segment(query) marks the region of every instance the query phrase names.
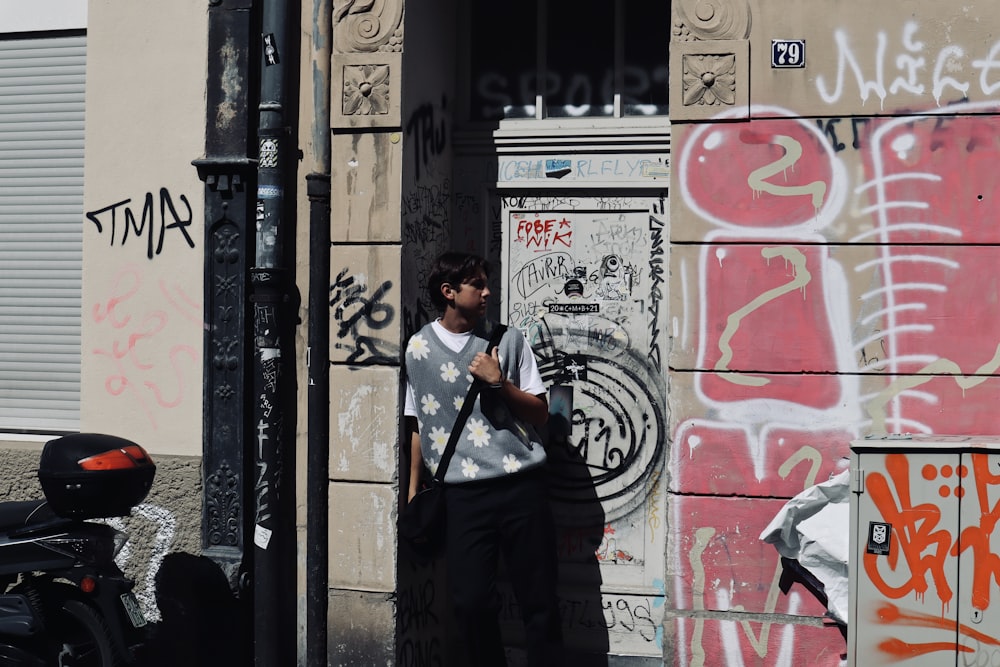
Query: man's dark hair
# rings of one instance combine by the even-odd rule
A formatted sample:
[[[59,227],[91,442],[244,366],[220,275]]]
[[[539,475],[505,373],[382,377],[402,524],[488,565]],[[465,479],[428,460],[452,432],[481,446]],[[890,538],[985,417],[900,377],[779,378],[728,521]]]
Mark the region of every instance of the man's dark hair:
[[[488,263],[483,257],[468,253],[450,251],[442,254],[436,259],[429,275],[427,287],[431,302],[443,312],[448,304],[441,291],[441,286],[446,283],[450,284],[457,289],[465,281],[475,277],[481,272],[488,276],[490,268]]]

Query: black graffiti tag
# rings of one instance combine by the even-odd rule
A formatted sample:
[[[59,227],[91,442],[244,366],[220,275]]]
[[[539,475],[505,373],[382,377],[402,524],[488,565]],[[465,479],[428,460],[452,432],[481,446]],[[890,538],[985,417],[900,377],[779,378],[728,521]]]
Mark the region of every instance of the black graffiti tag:
[[[447,146],[447,120],[444,116],[443,112],[447,107],[447,98],[442,98],[442,116],[436,119],[435,108],[430,104],[423,104],[416,109],[408,121],[405,129],[407,136],[413,136],[415,141],[415,149],[414,154],[416,174],[416,181],[421,178],[421,167],[426,168],[431,159],[442,154]]]
[[[384,348],[391,347],[382,340],[362,333],[362,326],[368,330],[383,330],[394,321],[395,311],[391,305],[384,303],[383,299],[392,288],[391,281],[385,281],[374,290],[370,296],[366,295],[368,286],[349,273],[349,269],[342,269],[330,289],[331,296],[330,306],[333,310],[333,319],[339,323],[335,336],[339,339],[351,338],[349,342],[335,344],[339,348],[353,349],[346,362],[374,364],[393,363],[397,357],[392,351]]]
[[[186,217],[181,217],[168,189],[162,187],[159,191],[159,219],[157,219],[153,193],[149,192],[145,195],[142,211],[137,221],[135,210],[130,206],[132,199],[126,199],[97,210],[87,212],[85,217],[96,225],[98,233],[104,233],[105,224],[110,225],[110,243],[113,247],[118,233],[118,212],[124,214],[124,223],[120,226],[121,232],[120,245],[125,245],[131,230],[138,239],[145,233],[147,237],[147,257],[151,259],[162,252],[167,231],[176,229],[181,233],[189,248],[194,248],[195,244],[187,229],[193,221],[193,212],[187,197],[182,194],[177,199],[186,211]]]
[[[649,219],[649,230],[651,234],[650,267],[650,290],[649,294],[650,334],[651,345],[647,358],[658,372],[662,368],[661,350],[659,345],[660,331],[660,305],[663,295],[661,287],[665,282],[663,235],[664,223],[651,215]]]

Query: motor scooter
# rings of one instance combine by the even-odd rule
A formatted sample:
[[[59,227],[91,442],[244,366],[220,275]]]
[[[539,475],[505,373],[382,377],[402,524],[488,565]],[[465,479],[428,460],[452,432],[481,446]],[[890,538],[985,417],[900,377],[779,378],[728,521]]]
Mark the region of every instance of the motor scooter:
[[[132,441],[104,434],[77,433],[50,440],[43,448],[38,473],[45,499],[0,503],[0,665],[7,667],[121,667],[132,665],[145,636],[147,624],[133,591],[133,585],[114,561],[128,537],[99,519],[125,515],[147,495],[155,473],[155,464],[144,449]]]

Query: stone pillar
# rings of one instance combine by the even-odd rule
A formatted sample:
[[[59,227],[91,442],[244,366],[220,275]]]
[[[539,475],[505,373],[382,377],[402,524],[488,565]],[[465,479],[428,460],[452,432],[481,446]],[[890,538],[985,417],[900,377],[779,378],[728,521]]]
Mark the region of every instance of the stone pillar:
[[[396,520],[397,515],[401,321],[401,261],[400,188],[402,165],[400,99],[402,56],[402,0],[391,0],[375,4],[337,3],[333,17],[334,34],[331,73],[331,181],[330,348],[329,620],[328,665],[395,664]]]

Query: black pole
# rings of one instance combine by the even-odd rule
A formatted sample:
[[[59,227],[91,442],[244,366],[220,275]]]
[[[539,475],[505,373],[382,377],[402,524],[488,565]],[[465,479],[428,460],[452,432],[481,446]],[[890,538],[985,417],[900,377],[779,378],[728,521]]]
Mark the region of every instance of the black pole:
[[[248,369],[250,364],[248,326],[245,318],[246,286],[252,244],[247,217],[256,176],[256,162],[248,157],[249,138],[256,123],[251,50],[253,0],[209,0],[206,99],[207,108],[205,157],[193,161],[205,186],[204,280],[205,360],[203,375],[203,460],[202,552],[222,568],[234,589],[240,588],[245,570],[246,485],[248,474],[244,450],[247,434]]]
[[[329,314],[330,242],[330,174],[310,174],[307,178],[310,204],[309,331],[308,443],[306,559],[307,563],[306,654],[308,667],[325,667],[327,663],[327,610],[329,602],[328,577],[329,412],[330,398],[329,375]]]
[[[293,356],[289,331],[292,280],[285,255],[286,247],[285,194],[290,161],[292,136],[285,117],[287,101],[285,67],[297,59],[288,37],[288,0],[263,0],[261,19],[261,57],[255,249],[255,259],[251,274],[254,350],[254,401],[253,442],[254,478],[253,529],[254,657],[256,667],[284,667],[294,663],[294,634],[287,631],[295,613],[295,593],[294,559],[289,557],[289,547],[295,546],[293,471],[287,463],[293,460],[294,417],[288,399],[294,395],[294,377],[285,370]]]
[[[313,70],[319,75],[313,77],[312,150],[312,172],[307,175],[307,191],[310,203],[308,324],[308,394],[306,560],[306,663],[308,667],[325,667],[328,663],[328,611],[329,599],[328,556],[330,363],[329,358],[329,307],[331,224],[330,62],[332,47],[332,3],[327,0],[313,0],[311,21]]]

